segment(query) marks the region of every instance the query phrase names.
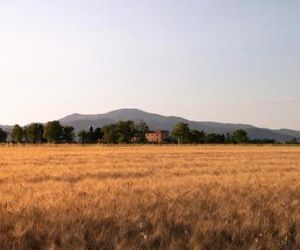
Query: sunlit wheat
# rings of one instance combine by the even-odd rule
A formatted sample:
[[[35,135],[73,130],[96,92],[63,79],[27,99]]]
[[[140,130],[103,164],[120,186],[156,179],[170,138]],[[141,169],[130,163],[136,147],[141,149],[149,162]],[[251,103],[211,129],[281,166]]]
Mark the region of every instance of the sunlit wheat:
[[[270,146],[131,146],[117,147],[93,146],[2,146],[0,150],[0,243],[1,249],[183,249],[300,249],[300,147]]]

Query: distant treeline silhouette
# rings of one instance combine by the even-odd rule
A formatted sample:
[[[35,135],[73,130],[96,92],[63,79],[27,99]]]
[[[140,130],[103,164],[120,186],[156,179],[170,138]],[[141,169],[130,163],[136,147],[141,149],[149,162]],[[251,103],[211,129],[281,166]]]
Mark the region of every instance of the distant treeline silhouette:
[[[148,125],[143,121],[136,123],[130,120],[125,121],[120,121],[116,123],[97,128],[90,127],[90,130],[82,130],[75,134],[75,129],[70,126],[62,126],[59,121],[51,121],[46,124],[34,123],[26,127],[22,127],[18,125],[14,126],[10,133],[7,132],[0,128],[0,142],[23,143],[39,144],[43,143],[68,144],[74,143],[85,144],[97,144],[95,143],[111,144],[148,143],[146,136],[146,134],[150,132]],[[232,133],[223,134],[211,133],[207,133],[194,129],[190,129],[188,123],[178,123],[173,129],[170,136],[161,143],[170,144],[244,144],[248,143],[257,144],[270,144],[279,143],[274,140],[268,139],[258,140],[260,139],[250,140],[245,130],[239,129]],[[294,139],[285,143],[293,144],[297,144],[298,140]]]

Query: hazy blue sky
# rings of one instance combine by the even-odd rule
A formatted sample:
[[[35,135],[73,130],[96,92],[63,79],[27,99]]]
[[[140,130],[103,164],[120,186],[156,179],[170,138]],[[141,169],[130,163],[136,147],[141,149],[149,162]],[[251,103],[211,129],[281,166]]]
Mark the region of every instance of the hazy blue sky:
[[[283,127],[300,129],[300,0],[294,0],[144,0],[53,0],[49,1],[33,0],[0,0],[0,124],[25,124],[32,121],[45,121],[58,118],[71,113],[100,113],[124,107],[133,107],[168,115],[179,115],[195,120],[209,120],[227,122],[249,123],[260,126],[275,128]]]

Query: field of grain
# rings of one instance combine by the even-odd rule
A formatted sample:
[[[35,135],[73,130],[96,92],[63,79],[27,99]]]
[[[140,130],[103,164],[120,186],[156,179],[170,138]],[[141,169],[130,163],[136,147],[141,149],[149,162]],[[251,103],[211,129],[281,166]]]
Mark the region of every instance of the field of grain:
[[[126,147],[82,146],[1,146],[0,152],[0,249],[300,249],[300,147],[272,146],[139,146]]]

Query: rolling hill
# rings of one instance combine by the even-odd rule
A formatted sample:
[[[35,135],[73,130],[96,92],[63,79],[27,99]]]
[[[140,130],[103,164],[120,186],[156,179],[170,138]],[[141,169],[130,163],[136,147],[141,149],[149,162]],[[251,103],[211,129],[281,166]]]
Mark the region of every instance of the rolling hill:
[[[4,125],[0,125],[0,128],[4,130],[5,131],[10,131],[12,128],[12,126]]]
[[[163,116],[163,115],[146,112],[138,109],[121,109],[102,114],[89,115],[74,113],[58,120],[64,125],[73,126],[77,132],[83,129],[89,129],[92,125],[94,128],[117,122],[121,120],[131,120],[138,122],[141,120],[145,121],[151,129],[162,129],[171,131],[174,126],[179,122],[188,123],[191,129],[196,129],[205,131],[207,133],[224,133],[222,134],[231,133],[238,129],[245,129],[251,139],[274,139],[283,142],[291,140],[294,138],[300,139],[300,131],[287,129],[274,130],[265,128],[261,128],[246,124],[220,123],[216,122],[196,121],[192,121],[176,116]],[[13,126],[8,126],[0,125],[0,127],[6,131],[10,131]]]
[[[245,124],[218,123],[216,122],[205,122],[191,121],[180,117],[172,116],[167,116],[151,113],[136,109],[121,109],[106,113],[93,115],[73,114],[60,119],[60,122],[64,125],[69,125],[74,127],[76,131],[83,129],[87,129],[91,126],[96,127],[102,127],[107,124],[114,123],[121,120],[132,120],[136,122],[143,120],[148,124],[151,129],[158,129],[171,130],[179,122],[184,122],[189,124],[190,128],[195,129],[202,130],[208,133],[230,133],[238,129],[245,129],[251,139],[274,139],[278,141],[287,141],[296,138],[300,139],[300,131],[284,129],[278,130],[274,130],[263,128],[259,128],[251,125]]]

